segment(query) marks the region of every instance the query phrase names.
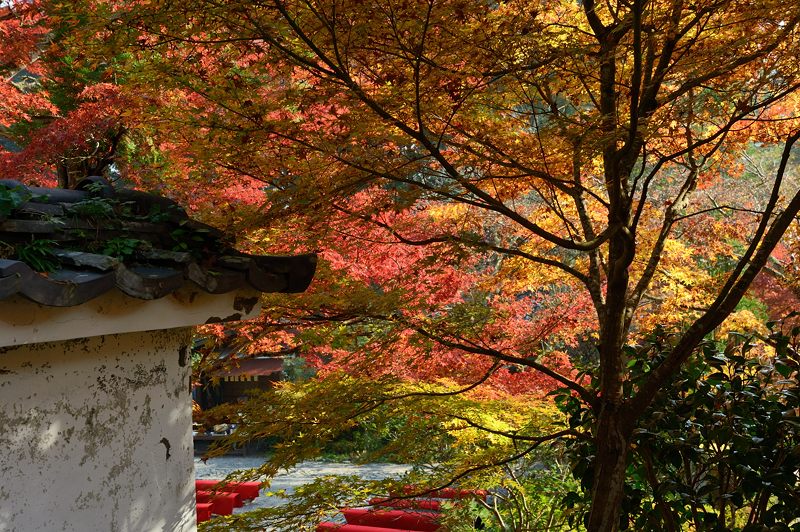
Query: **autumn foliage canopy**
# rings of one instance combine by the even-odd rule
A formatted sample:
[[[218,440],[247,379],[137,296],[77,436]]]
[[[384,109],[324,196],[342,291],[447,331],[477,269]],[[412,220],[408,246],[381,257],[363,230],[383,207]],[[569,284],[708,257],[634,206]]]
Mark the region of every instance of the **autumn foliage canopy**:
[[[588,431],[555,431],[553,438],[590,438],[597,446],[587,527],[592,530],[615,530],[632,434],[647,409],[704,340],[725,341],[728,331],[745,330],[766,336],[764,322],[796,308],[800,286],[800,194],[792,146],[798,138],[800,3],[768,0],[756,4],[742,0],[522,1],[281,0],[256,2],[82,0],[15,3],[0,20],[1,41],[0,126],[15,148],[0,152],[5,177],[67,183],[79,173],[99,173],[177,198],[200,216],[236,235],[243,250],[288,253],[316,250],[323,261],[310,293],[296,299],[268,298],[262,319],[241,329],[249,352],[301,356],[331,388],[355,378],[371,383],[362,405],[385,404],[399,387],[420,385],[431,398],[461,391],[474,400],[537,400],[556,388],[567,388],[597,419]],[[671,348],[631,387],[635,346],[657,329],[676,333]],[[535,424],[487,431],[504,442],[486,461],[500,463],[516,452],[518,443],[549,441]],[[15,80],[23,70],[39,81],[26,89]],[[454,426],[488,428],[460,418],[449,409]],[[374,408],[366,407],[337,420],[346,424]]]

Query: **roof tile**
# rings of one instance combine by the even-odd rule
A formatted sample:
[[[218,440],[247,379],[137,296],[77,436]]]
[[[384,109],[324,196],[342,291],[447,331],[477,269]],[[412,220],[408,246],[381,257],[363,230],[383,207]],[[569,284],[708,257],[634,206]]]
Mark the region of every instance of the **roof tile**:
[[[238,252],[229,245],[220,230],[190,219],[184,210],[171,200],[133,190],[115,190],[101,178],[90,178],[78,184],[78,190],[50,189],[25,186],[15,181],[0,180],[0,193],[14,191],[15,197],[24,199],[5,216],[0,216],[0,248],[7,257],[0,259],[0,300],[19,294],[41,304],[51,306],[70,306],[79,305],[115,288],[135,298],[154,299],[170,294],[189,281],[210,293],[217,294],[243,289],[254,289],[264,292],[303,292],[315,274],[316,254],[289,256],[257,256]],[[43,263],[52,266],[50,272],[35,272]],[[32,252],[24,250],[37,242],[39,246]],[[34,260],[35,253],[42,255],[43,262]]]

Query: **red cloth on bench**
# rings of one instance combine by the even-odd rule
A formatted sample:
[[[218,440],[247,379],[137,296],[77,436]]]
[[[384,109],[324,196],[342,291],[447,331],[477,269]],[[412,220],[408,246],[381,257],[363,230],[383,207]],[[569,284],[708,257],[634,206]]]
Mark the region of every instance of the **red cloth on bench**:
[[[212,503],[196,503],[196,509],[197,523],[201,522],[206,521],[211,519],[212,509]]]
[[[420,496],[435,498],[454,499],[458,499],[471,498],[477,495],[478,497],[485,498],[488,494],[488,490],[474,490],[451,488],[444,488],[439,490],[435,490],[431,492],[421,493]],[[412,494],[421,490],[420,486],[406,485],[404,489],[405,494]]]
[[[392,528],[378,527],[359,525],[345,524],[330,522],[322,522],[316,527],[316,532],[326,532],[330,531],[345,532],[419,532],[415,530]]]
[[[373,498],[368,501],[369,505],[403,509],[415,509],[435,511],[441,511],[441,502],[437,500],[423,499],[418,498],[410,499],[396,499],[381,497],[383,498]]]
[[[428,532],[436,532],[440,527],[437,521],[440,514],[431,512],[425,512],[398,510],[372,509],[360,509],[346,508],[341,511],[348,524],[374,526],[392,528],[400,528]]]
[[[230,492],[212,492],[200,490],[196,492],[196,498],[197,502],[212,503],[212,512],[219,515],[228,515],[232,514],[235,507],[240,507],[243,505],[238,494]]]
[[[223,480],[211,479],[199,479],[195,481],[196,489],[201,490],[213,491],[215,490],[239,493],[242,500],[253,500],[259,496],[261,486],[261,482],[237,482],[220,484]]]

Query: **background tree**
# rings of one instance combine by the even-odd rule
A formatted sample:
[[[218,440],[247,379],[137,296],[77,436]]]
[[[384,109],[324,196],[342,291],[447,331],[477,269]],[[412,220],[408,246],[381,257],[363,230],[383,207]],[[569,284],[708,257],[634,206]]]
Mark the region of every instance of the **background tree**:
[[[188,174],[169,183],[177,194],[204,190],[206,200],[186,199],[215,216],[250,228],[249,245],[276,248],[321,248],[330,276],[294,308],[265,315],[265,330],[322,324],[320,362],[365,375],[439,376],[452,366],[485,370],[487,377],[460,370],[461,381],[520,373],[536,382],[539,373],[571,390],[592,416],[587,435],[595,445],[588,530],[617,530],[633,433],[661,389],[669,385],[700,343],[730,316],[800,211],[798,188],[786,175],[798,133],[796,120],[798,3],[788,2],[641,0],[610,2],[426,2],[276,0],[269,2],[153,2],[123,6],[109,1],[59,6],[91,15],[96,61],[119,58],[113,66],[144,115],[142,136],[155,140],[145,151],[163,156],[166,178]],[[628,365],[637,352],[624,348],[662,319],[685,327],[662,357],[633,382]],[[757,184],[742,168],[742,151],[780,142],[774,172]],[[596,361],[593,388],[551,352],[555,346]],[[567,307],[570,320],[555,323],[551,316]],[[721,193],[740,188],[765,190],[758,194]],[[86,51],[86,32],[72,46]],[[291,342],[284,334],[263,341]],[[242,207],[234,213],[225,209],[232,201]]]
[[[110,170],[116,161],[126,124],[136,125],[135,101],[124,97],[116,85],[103,78],[105,65],[89,66],[78,49],[72,54],[59,46],[74,21],[63,19],[50,2],[35,1],[7,2],[0,10],[0,71],[3,77],[0,83],[0,132],[4,141],[0,146],[0,161],[5,179],[16,179],[43,186],[54,185],[71,188],[82,178],[91,175],[111,177]]]
[[[0,148],[5,151],[14,147],[12,127],[21,122],[30,122],[38,112],[52,111],[52,106],[46,94],[41,91],[37,80],[41,73],[41,66],[37,61],[40,54],[40,47],[46,35],[46,29],[42,24],[42,14],[36,1],[22,4],[9,3],[0,8],[0,80],[0,125],[3,143]]]

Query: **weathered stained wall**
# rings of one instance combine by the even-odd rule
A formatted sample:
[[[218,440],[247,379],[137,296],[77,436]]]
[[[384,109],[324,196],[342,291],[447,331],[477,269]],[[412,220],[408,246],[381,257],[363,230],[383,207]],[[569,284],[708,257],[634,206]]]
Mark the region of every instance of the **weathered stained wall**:
[[[0,531],[9,531],[175,531],[195,529],[190,390],[190,364],[187,353],[191,330],[183,328],[102,336],[66,341],[0,348]]]

